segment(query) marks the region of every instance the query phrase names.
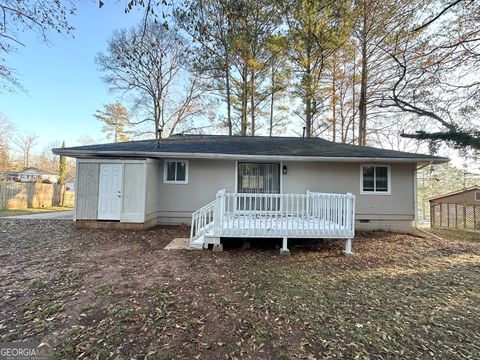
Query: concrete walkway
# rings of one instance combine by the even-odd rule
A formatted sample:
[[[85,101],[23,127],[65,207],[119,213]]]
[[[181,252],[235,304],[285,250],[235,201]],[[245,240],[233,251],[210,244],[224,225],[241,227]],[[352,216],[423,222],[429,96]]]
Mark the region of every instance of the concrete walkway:
[[[54,211],[31,214],[25,215],[20,215],[3,217],[3,219],[53,219],[72,220],[73,218],[73,210],[67,210],[65,211]]]
[[[190,239],[188,238],[176,238],[168,244],[164,249],[167,250],[195,250],[197,249],[192,248],[191,249],[189,245]],[[202,250],[200,249],[202,248],[198,249],[198,250]]]

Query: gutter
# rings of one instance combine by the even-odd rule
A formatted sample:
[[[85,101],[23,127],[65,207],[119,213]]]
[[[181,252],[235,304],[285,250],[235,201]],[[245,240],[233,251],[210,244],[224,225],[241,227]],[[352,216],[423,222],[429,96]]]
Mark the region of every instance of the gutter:
[[[196,159],[215,159],[238,160],[250,160],[263,161],[267,160],[286,161],[307,161],[338,162],[378,162],[419,163],[429,162],[425,166],[434,163],[444,163],[451,160],[447,158],[428,159],[422,158],[406,158],[372,157],[337,157],[315,156],[290,156],[268,155],[253,155],[231,154],[208,153],[148,152],[122,151],[105,151],[83,150],[69,150],[60,148],[52,149],[54,154],[78,158],[99,157],[103,156],[110,157],[132,157],[159,158]]]
[[[417,171],[422,169],[433,164],[434,163],[433,160],[430,160],[429,163],[425,164],[424,164],[416,169]],[[439,163],[438,161],[437,163]]]

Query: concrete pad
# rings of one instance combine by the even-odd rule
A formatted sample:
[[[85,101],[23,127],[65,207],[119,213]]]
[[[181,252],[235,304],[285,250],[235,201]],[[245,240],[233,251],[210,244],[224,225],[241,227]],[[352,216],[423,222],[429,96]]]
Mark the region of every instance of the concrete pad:
[[[190,239],[188,238],[176,238],[168,244],[164,249],[167,250],[191,250],[189,246],[189,243]]]

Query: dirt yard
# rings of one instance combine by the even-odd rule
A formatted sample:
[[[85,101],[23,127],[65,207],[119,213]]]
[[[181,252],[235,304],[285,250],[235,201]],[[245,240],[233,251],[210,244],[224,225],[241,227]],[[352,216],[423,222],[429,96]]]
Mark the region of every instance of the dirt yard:
[[[207,251],[167,251],[162,248],[175,237],[187,237],[189,228],[183,227],[161,227],[146,231],[120,231],[78,230],[68,221],[0,219],[0,341],[47,339],[55,348],[55,357],[69,359],[143,358],[152,359],[222,359],[419,358],[445,359],[480,358],[480,235],[463,236],[454,232],[442,233],[448,240],[379,233],[364,233],[356,237],[352,248],[357,256],[346,258],[341,255],[342,241],[325,242],[313,248],[294,248],[290,257],[280,257],[274,246],[245,250],[231,248],[222,253]]]

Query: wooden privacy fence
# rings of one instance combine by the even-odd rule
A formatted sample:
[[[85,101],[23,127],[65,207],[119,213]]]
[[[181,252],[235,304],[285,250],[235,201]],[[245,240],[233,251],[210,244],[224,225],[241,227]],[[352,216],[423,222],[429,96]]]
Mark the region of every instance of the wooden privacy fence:
[[[431,203],[430,208],[431,227],[440,227],[458,229],[467,229],[480,230],[480,205],[463,204],[465,205],[446,203]]]
[[[62,198],[70,199],[70,197],[65,195],[65,185],[36,183],[23,183],[6,181],[4,182],[0,182],[0,209],[16,209],[37,208],[57,206],[62,206]],[[71,205],[64,202],[64,205]]]

